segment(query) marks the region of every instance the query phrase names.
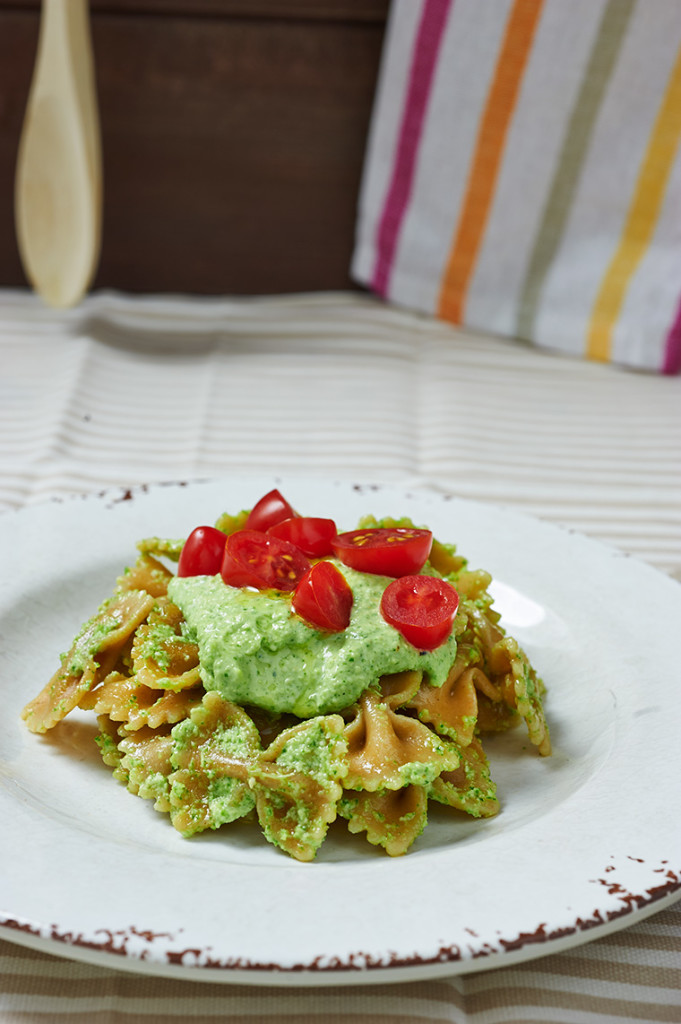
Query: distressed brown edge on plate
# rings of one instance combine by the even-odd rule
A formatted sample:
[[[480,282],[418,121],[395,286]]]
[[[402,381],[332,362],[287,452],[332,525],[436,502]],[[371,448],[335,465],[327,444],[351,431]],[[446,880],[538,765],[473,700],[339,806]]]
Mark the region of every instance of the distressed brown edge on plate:
[[[160,958],[155,955],[155,944],[167,940],[176,944],[180,936],[143,929],[133,925],[124,930],[98,929],[92,938],[61,929],[56,923],[45,929],[7,916],[0,919],[0,929],[75,948],[184,970],[217,971],[295,975],[305,973],[329,974],[373,971],[472,962],[489,957],[501,957],[534,946],[533,958],[551,954],[551,944],[580,933],[594,930],[652,907],[658,902],[678,893],[681,898],[681,874],[669,868],[667,860],[652,871],[665,879],[641,893],[633,893],[612,878],[598,878],[590,881],[603,887],[620,902],[620,907],[604,912],[596,908],[588,918],[578,917],[573,924],[553,929],[542,921],[533,932],[522,932],[513,937],[499,936],[496,947],[488,942],[476,946],[474,942],[467,943],[465,948],[457,944],[443,945],[430,957],[415,952],[407,957],[388,950],[379,956],[359,951],[344,958],[319,955],[309,962],[289,965],[256,962],[238,957],[223,959],[215,958],[210,947],[203,949],[197,946],[165,950]],[[138,953],[127,948],[131,942],[140,940],[148,944]],[[474,940],[478,936],[471,928],[464,928]],[[612,864],[603,869],[606,875],[616,869]],[[5,938],[12,942],[14,935],[8,934]]]

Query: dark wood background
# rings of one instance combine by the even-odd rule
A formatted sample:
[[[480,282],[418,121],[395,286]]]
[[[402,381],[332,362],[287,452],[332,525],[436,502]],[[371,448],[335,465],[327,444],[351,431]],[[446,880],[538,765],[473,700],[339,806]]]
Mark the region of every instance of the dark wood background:
[[[129,291],[250,294],[348,288],[359,182],[389,0],[93,0],[91,10],[104,161],[104,208],[102,254],[95,285]],[[13,193],[17,147],[35,57],[39,20],[39,0],[0,0],[0,287],[26,284],[14,238]]]

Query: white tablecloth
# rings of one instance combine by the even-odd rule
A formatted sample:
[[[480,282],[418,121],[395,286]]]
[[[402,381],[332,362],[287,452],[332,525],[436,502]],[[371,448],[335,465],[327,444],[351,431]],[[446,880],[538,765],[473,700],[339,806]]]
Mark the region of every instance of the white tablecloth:
[[[681,578],[681,379],[644,374],[547,354],[520,344],[455,329],[353,294],[219,300],[94,295],[76,310],[57,314],[24,292],[0,292],[0,508],[8,510],[58,496],[157,481],[223,477],[234,471],[307,474],[363,481],[421,482],[463,496],[518,509],[586,533]],[[433,1022],[681,1020],[681,903],[630,928],[569,951],[516,967],[438,981],[351,989],[261,990],[145,978],[75,963],[0,941],[0,1021],[107,1022],[302,1020],[338,1024],[352,1021]]]

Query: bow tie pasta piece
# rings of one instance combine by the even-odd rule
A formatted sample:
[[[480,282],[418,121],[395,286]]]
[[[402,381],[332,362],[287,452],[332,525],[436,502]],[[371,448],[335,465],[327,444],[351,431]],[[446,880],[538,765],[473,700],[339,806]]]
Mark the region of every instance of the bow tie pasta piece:
[[[23,710],[22,716],[31,732],[43,733],[51,728],[77,706],[82,697],[114,668],[126,644],[139,625],[146,619],[154,603],[154,599],[144,591],[134,590],[108,600],[101,606],[97,614],[84,625],[69,651],[62,659],[62,664],[43,689]]]
[[[347,769],[345,758],[347,746],[343,733],[344,721],[339,715],[327,715],[309,719],[280,733],[254,765],[251,775],[251,783],[255,792],[258,817],[266,839],[299,861],[311,861],[325,837],[330,823],[336,819],[338,802],[342,794],[341,780]]]
[[[478,714],[478,703],[476,685],[476,677],[482,674],[477,668],[466,668],[466,656],[457,658],[443,686],[435,687],[425,681],[407,705],[415,709],[421,722],[432,724],[437,733],[448,737],[462,746],[467,746],[474,737]]]
[[[139,684],[134,676],[128,676],[122,672],[110,672],[100,684],[81,697],[78,706],[84,710],[93,710],[98,717],[104,715],[117,723],[124,723],[132,728],[140,728],[146,724],[146,712],[158,698],[158,693]]]
[[[253,705],[248,705],[245,709],[256,726],[260,735],[261,744],[264,750],[275,740],[277,736],[285,730],[299,724],[300,718],[290,713],[273,713]]]
[[[227,536],[245,528],[249,515],[249,510],[243,510],[235,514],[222,513],[215,522],[215,527],[223,532]]]
[[[166,724],[173,725],[180,722],[189,717],[193,709],[201,702],[204,693],[203,686],[196,686],[178,692],[166,691],[151,704],[140,717],[144,719],[144,723],[152,729],[156,729]],[[127,728],[132,730],[132,725],[128,724]],[[157,694],[159,691],[149,691]]]
[[[505,637],[494,645],[488,656],[487,660],[493,683],[499,685],[506,702],[517,710],[518,714],[525,720],[530,740],[542,756],[549,756],[551,752],[551,743],[541,698],[544,686],[517,641],[511,637]]]
[[[474,817],[492,817],[499,812],[499,804],[496,794],[496,786],[491,777],[489,763],[479,740],[473,739],[469,745],[460,750],[461,764],[455,771],[443,773],[428,786],[428,795],[434,800],[460,810]]]
[[[160,557],[164,557],[174,562],[178,562],[185,542],[185,538],[161,538],[153,535],[153,537],[145,538],[137,542],[136,546],[143,556]]]
[[[406,671],[399,673],[384,675],[380,680],[380,689],[383,700],[388,707],[394,711],[410,702],[414,697],[422,683],[423,677],[422,672],[412,671]]]
[[[92,710],[98,715],[106,715],[115,722],[123,723],[130,732],[147,726],[157,728],[165,724],[175,724],[185,719],[203,696],[203,688],[198,686],[179,691],[160,691],[141,684],[136,677],[113,672],[97,687],[82,697],[78,705],[85,710]]]
[[[184,637],[181,632],[182,615],[178,607],[168,602],[149,616],[149,621],[137,630],[131,652],[133,672],[140,683],[155,689],[180,690],[197,685],[201,682],[199,668],[199,646]]]
[[[551,752],[549,732],[541,701],[543,685],[522,649],[514,638],[506,636],[497,623],[499,616],[489,606],[485,607],[485,599],[478,598],[476,603],[466,598],[461,606],[467,618],[467,624],[459,638],[460,650],[468,650],[470,659],[481,669],[475,677],[476,688],[480,691],[478,702],[483,711],[479,724],[480,731],[500,731],[514,724],[518,715],[525,720],[530,740],[542,756],[549,756]],[[500,704],[506,705],[506,710],[501,709]]]
[[[474,602],[478,602],[487,612],[490,608],[494,599],[487,591],[492,581],[492,575],[484,569],[471,570],[465,567],[460,571],[455,573],[455,586],[461,598]],[[491,616],[496,623],[500,617],[498,613],[492,611]]]
[[[465,591],[465,587],[460,587],[458,581],[467,564],[466,559],[457,553],[455,545],[445,544],[434,538],[428,562],[441,576],[449,578],[452,583],[456,579],[455,586],[460,595]]]
[[[132,590],[143,590],[156,599],[167,595],[168,584],[173,574],[160,562],[150,554],[142,554],[133,567],[126,568],[123,573],[116,581],[116,592],[124,592]]]
[[[348,772],[344,782],[345,788],[372,792],[385,789],[397,789],[410,784],[425,785],[442,772],[457,769],[459,757],[455,747],[445,742],[426,726],[415,719],[393,711],[379,691],[368,688],[354,707],[354,717],[344,729],[348,745]]]
[[[348,820],[348,830],[352,833],[366,832],[366,837],[369,843],[382,846],[390,856],[399,856],[405,853],[426,827],[428,795],[423,786],[410,785],[397,790],[381,790],[374,792],[359,792],[345,791],[339,804],[338,813]]]
[[[129,791],[145,799],[153,799],[155,810],[165,813],[171,811],[169,776],[172,771],[171,756],[173,741],[169,729],[155,730],[146,726],[130,735],[124,735],[119,744],[122,756],[117,775],[126,784]]]
[[[247,713],[212,690],[206,693],[201,704],[193,710],[188,718],[174,727],[171,759],[174,771],[170,777],[171,820],[175,828],[186,837],[208,828],[215,829],[250,813],[256,803],[249,784],[250,768],[261,749],[258,730]]]
[[[481,734],[506,731],[517,724],[519,720],[519,716],[515,708],[504,700],[499,690],[494,686],[485,674],[487,685],[484,690],[478,689],[477,698],[478,708],[477,731]]]
[[[465,598],[460,605],[460,612],[466,616],[466,625],[459,637],[459,644],[465,646],[469,651],[472,662],[484,662],[486,653],[490,651],[496,642],[504,638],[504,632],[497,624],[490,609],[483,610],[471,601]]]
[[[119,748],[121,736],[118,723],[112,721],[108,715],[103,714],[96,716],[100,732],[94,737],[103,761],[106,765],[114,769],[114,777],[127,784],[127,773],[120,771],[120,763],[123,755]]]

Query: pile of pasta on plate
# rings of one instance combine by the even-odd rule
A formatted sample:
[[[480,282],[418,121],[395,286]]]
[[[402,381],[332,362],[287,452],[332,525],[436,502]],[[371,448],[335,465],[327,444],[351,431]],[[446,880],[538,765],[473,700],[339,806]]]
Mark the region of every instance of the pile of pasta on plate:
[[[516,640],[505,634],[489,593],[490,574],[472,569],[454,548],[408,520],[364,518],[353,531],[339,532],[333,519],[300,515],[276,489],[245,512],[221,515],[214,526],[197,526],[185,540],[150,538],[139,541],[137,561],[117,579],[114,591],[81,629],[53,677],[21,713],[29,729],[44,734],[77,707],[97,715],[100,754],[119,782],[163,812],[185,838],[244,818],[258,824],[267,840],[301,862],[313,859],[335,819],[393,857],[405,853],[425,828],[430,801],[477,818],[494,816],[500,807],[483,743],[486,734],[505,731],[523,719],[531,742],[544,757],[552,751],[542,704],[543,684]]]

